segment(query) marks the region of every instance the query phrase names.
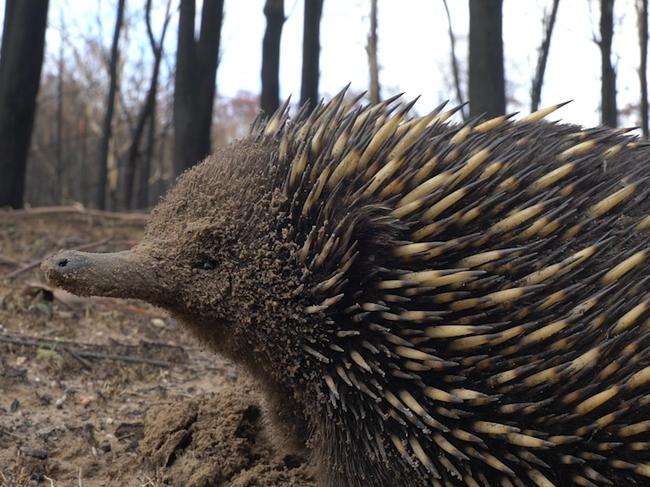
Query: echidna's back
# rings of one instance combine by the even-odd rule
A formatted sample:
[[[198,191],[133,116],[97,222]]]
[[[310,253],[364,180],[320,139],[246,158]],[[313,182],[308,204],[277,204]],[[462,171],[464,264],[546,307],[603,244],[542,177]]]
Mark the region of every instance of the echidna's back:
[[[347,110],[340,98],[309,116],[288,123],[283,109],[266,125],[255,128],[252,138],[272,143],[277,151],[269,178],[285,193],[283,225],[291,226],[290,236],[301,248],[296,257],[305,266],[306,313],[322,319],[321,335],[304,347],[316,369],[325,368],[321,387],[329,399],[323,406],[336,424],[347,426],[346,438],[336,427],[328,434],[361,447],[360,457],[381,473],[380,463],[401,457],[406,470],[413,461],[419,474],[461,486],[491,481],[493,485],[640,485],[650,477],[650,332],[648,176],[649,150],[621,132],[605,128],[587,129],[539,121],[543,112],[515,122],[506,117],[447,126],[444,115],[434,114],[405,121],[407,108],[394,115],[385,107]],[[341,456],[342,471],[355,468]]]

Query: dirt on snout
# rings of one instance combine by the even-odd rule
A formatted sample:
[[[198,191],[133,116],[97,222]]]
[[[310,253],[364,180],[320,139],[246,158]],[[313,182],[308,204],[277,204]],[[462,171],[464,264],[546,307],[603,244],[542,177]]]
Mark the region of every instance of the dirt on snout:
[[[260,486],[314,486],[312,471],[303,459],[277,448],[267,426],[262,400],[254,384],[236,367],[204,348],[163,311],[143,303],[105,298],[79,298],[45,284],[37,266],[42,258],[64,247],[100,252],[127,249],[141,237],[142,217],[119,218],[64,209],[55,211],[0,212],[0,486]]]

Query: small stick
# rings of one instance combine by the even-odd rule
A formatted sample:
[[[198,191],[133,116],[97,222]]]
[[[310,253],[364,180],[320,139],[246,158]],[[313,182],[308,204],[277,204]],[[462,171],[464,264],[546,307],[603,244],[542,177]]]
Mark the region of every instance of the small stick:
[[[3,255],[0,255],[0,264],[12,266],[16,267],[21,265],[19,262]]]
[[[22,340],[27,340],[36,341],[56,346],[71,346],[75,350],[85,347],[89,348],[96,347],[102,347],[102,345],[84,342],[69,340],[45,338],[37,336],[20,334],[1,333],[0,337],[10,338],[17,341]],[[190,348],[179,345],[156,341],[145,341],[147,345],[170,349],[174,349],[182,351],[198,351],[203,349],[198,347]],[[127,347],[134,347],[138,345],[118,344]]]
[[[69,340],[55,339],[45,338],[36,336],[28,335],[19,335],[6,333],[2,333],[0,336],[6,338],[15,340],[17,344],[20,340],[37,341],[45,344],[65,346],[69,346],[70,345],[78,347],[96,347],[96,344],[82,342]]]
[[[173,364],[169,362],[155,359],[126,355],[121,355],[87,351],[76,351],[80,356],[85,357],[102,359],[132,363],[138,363],[152,365],[165,368],[169,368]]]
[[[22,437],[11,432],[5,428],[0,428],[0,434],[5,434],[9,436],[11,436],[15,438],[20,438]],[[4,478],[4,474],[3,477],[5,480],[6,482],[6,478]],[[2,474],[2,471],[0,471],[0,474]]]
[[[87,370],[91,370],[92,369],[92,365],[86,360],[81,356],[78,353],[78,352],[71,348],[66,346],[62,348],[67,352],[76,360]]]
[[[11,279],[40,265],[43,259],[40,259],[33,261],[26,265],[20,268],[8,273],[3,276],[2,275],[2,279]]]
[[[101,359],[133,363],[146,364],[166,368],[170,368],[173,364],[169,362],[155,359],[126,355],[122,355],[73,349],[75,354],[80,357]],[[24,339],[13,337],[0,335],[0,342],[10,343],[22,346],[40,347],[48,345],[52,345],[52,342],[37,340]],[[63,347],[69,352],[71,347]]]
[[[39,216],[55,214],[76,214],[82,216],[88,216],[127,221],[135,223],[144,224],[148,219],[149,213],[122,213],[88,209],[78,206],[52,206],[50,207],[43,207],[15,210],[7,213],[8,215],[25,216]]]

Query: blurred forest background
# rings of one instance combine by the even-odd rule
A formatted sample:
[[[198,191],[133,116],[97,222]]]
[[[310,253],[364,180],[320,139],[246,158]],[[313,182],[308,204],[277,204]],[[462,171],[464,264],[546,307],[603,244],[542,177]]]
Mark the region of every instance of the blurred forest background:
[[[457,104],[469,100],[457,118],[532,110],[576,97],[579,110],[569,122],[639,126],[640,135],[648,136],[647,54],[648,36],[648,0],[430,0],[426,1],[362,0],[5,0],[0,5],[4,13],[0,62],[0,207],[12,207],[79,204],[91,208],[119,211],[150,208],[181,172],[208,155],[215,146],[244,135],[259,112],[270,113],[292,92],[292,102],[314,104],[351,82],[350,96],[366,91],[366,100],[375,102],[405,90],[410,98],[423,94],[418,110],[425,111],[446,98]]]

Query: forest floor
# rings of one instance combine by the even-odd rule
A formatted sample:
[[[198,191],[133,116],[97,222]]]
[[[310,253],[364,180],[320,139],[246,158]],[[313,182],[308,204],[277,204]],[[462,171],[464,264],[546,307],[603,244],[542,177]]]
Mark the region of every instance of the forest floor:
[[[163,311],[140,302],[101,298],[80,298],[46,285],[39,269],[40,260],[61,248],[74,248],[101,252],[128,249],[142,235],[143,217],[118,218],[92,212],[48,209],[24,212],[0,211],[0,487],[41,485],[48,486],[221,486],[226,487],[313,486],[309,467],[296,458],[276,450],[266,428],[258,392],[246,376],[227,361],[206,350]]]

